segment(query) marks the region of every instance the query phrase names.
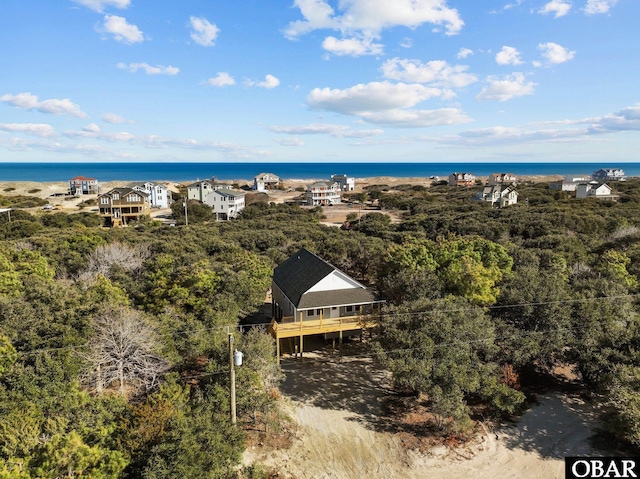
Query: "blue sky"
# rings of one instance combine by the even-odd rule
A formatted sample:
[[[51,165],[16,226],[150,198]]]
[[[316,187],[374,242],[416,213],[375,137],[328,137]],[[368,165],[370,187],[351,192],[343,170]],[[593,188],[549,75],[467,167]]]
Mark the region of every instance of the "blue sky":
[[[640,38],[638,32],[639,0],[302,0],[275,2],[256,0],[3,0],[0,10],[0,161],[213,162],[221,161],[312,162],[364,161],[450,162],[628,162],[640,161]]]

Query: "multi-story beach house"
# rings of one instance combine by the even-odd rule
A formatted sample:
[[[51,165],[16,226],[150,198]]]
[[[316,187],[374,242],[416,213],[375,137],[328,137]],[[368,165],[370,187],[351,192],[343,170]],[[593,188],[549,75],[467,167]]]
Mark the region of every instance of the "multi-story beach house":
[[[331,176],[331,183],[337,183],[342,191],[354,191],[355,187],[355,178],[344,175],[335,175],[335,174]]]
[[[338,183],[320,182],[317,182],[307,185],[306,194],[306,204],[310,206],[327,206],[341,203],[341,190]]]
[[[549,189],[551,190],[560,191],[575,192],[579,184],[588,182],[590,180],[585,177],[566,177],[559,180],[555,181],[549,183]]]
[[[511,173],[495,173],[488,176],[487,185],[491,186],[500,185],[514,185],[518,182],[516,176]]]
[[[580,199],[589,198],[594,198],[611,201],[617,201],[620,195],[612,194],[612,189],[605,183],[594,181],[578,184],[576,191],[576,198]]]
[[[282,186],[282,180],[277,176],[271,173],[261,173],[254,178],[253,190],[261,192],[272,190],[278,188]]]
[[[131,188],[134,190],[146,193],[149,195],[150,206],[153,208],[162,208],[164,209],[169,208],[173,201],[171,192],[166,185],[150,182],[132,185]]]
[[[99,213],[105,220],[107,225],[112,227],[125,226],[130,222],[139,220],[150,215],[150,206],[149,195],[142,191],[137,191],[131,188],[115,188],[107,192],[98,196]]]
[[[376,326],[379,320],[380,309],[384,301],[376,297],[372,291],[360,283],[309,251],[303,248],[275,268],[272,283],[272,320],[269,330],[276,339],[278,359],[280,357],[281,343],[283,339],[294,340],[298,349],[302,354],[304,336],[322,334],[327,338],[348,336],[361,333],[363,329]]]
[[[596,181],[622,181],[626,179],[624,170],[620,168],[605,168],[594,171],[592,174],[592,179]]]
[[[232,190],[227,187],[213,190],[205,197],[203,203],[211,206],[216,216],[216,221],[226,221],[231,219],[235,219],[245,206],[245,193]]]
[[[494,185],[490,186],[488,185],[483,188],[483,190],[477,194],[476,200],[491,203],[492,206],[496,205],[501,208],[504,207],[517,204],[518,198],[518,193],[513,185]]]
[[[81,176],[77,176],[69,180],[69,190],[70,194],[78,196],[82,194],[98,194],[100,190],[98,179]]]
[[[187,186],[187,198],[190,200],[196,200],[204,203],[205,198],[213,191],[220,189],[229,189],[229,185],[221,183],[217,183],[214,178],[213,180],[206,180],[198,181]]]
[[[455,172],[450,174],[448,180],[448,185],[451,186],[466,187],[475,185],[476,176],[470,173],[460,172]]]

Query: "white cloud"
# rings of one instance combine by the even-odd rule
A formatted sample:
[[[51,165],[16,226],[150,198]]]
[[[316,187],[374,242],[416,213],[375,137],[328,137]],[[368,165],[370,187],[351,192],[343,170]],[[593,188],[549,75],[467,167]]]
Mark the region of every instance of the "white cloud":
[[[395,84],[386,82],[374,82],[366,84],[359,84],[343,90],[326,88],[314,88],[308,96],[307,101],[312,108],[332,111],[349,115],[354,114],[358,115],[362,112],[376,110],[386,110],[411,107],[425,100],[442,95],[442,90],[421,85],[400,83]]]
[[[423,83],[446,87],[462,88],[477,81],[477,79],[474,75],[467,73],[468,67],[463,65],[450,65],[445,61],[440,60],[430,61],[424,64],[417,60],[413,60],[394,58],[386,61],[382,66],[381,69],[385,78],[402,81],[416,83]]]
[[[17,95],[12,95],[6,94],[0,97],[0,101],[25,110],[36,110],[45,113],[60,115],[66,114],[80,118],[87,118],[86,113],[82,112],[79,106],[75,104],[68,99],[51,99],[40,102],[37,96],[27,93],[21,93]]]
[[[501,51],[496,55],[495,60],[499,65],[518,65],[523,63],[520,58],[520,53],[516,48],[508,46],[503,46]]]
[[[590,15],[593,14],[601,14],[608,13],[610,9],[616,5],[618,0],[588,0],[584,10],[586,14]]]
[[[118,68],[127,70],[133,73],[137,72],[138,70],[142,70],[148,75],[168,75],[172,76],[177,74],[181,71],[179,68],[171,66],[153,66],[146,63],[131,63],[128,65],[120,62],[117,66]]]
[[[216,76],[208,79],[207,83],[212,86],[221,87],[233,85],[236,83],[233,77],[226,72],[218,72]]]
[[[558,142],[577,141],[582,142],[591,138],[613,133],[629,131],[640,131],[640,103],[634,106],[621,109],[617,112],[600,117],[575,120],[565,120],[546,122],[546,125],[553,125],[555,128],[529,128],[497,126],[486,128],[465,131],[453,136],[437,138],[432,140],[440,143],[472,146],[501,145],[520,143],[545,142],[553,141]],[[564,125],[568,128],[558,128],[557,125]],[[579,128],[574,125],[585,125]]]
[[[503,102],[520,96],[529,95],[534,93],[535,85],[533,82],[527,82],[523,73],[513,73],[512,75],[508,75],[500,79],[493,77],[488,77],[489,85],[482,90],[476,97],[477,100],[497,100]]]
[[[83,127],[83,131],[92,132],[92,133],[96,133],[100,132],[100,128],[97,124],[93,123],[91,123]]]
[[[111,34],[114,38],[116,40],[123,43],[130,44],[142,42],[144,39],[143,33],[139,30],[137,26],[132,24],[128,24],[124,17],[113,15],[105,15],[102,27],[98,29],[98,31]]]
[[[551,42],[547,43],[542,43],[538,45],[538,49],[542,52],[542,56],[547,59],[549,63],[554,64],[560,64],[570,60],[574,58],[576,51],[570,51],[558,44]]]
[[[36,136],[43,138],[51,138],[56,136],[55,130],[52,126],[47,124],[27,123],[0,123],[0,130],[15,133],[23,133]]]
[[[275,138],[273,141],[283,146],[304,146],[304,142],[298,138],[292,137],[294,138]]]
[[[447,97],[450,91],[418,84],[392,83],[384,81],[358,85],[342,90],[338,89],[318,88],[311,91],[307,98],[307,102],[311,108],[330,111],[346,115],[358,116],[363,120],[371,123],[403,127],[419,127],[459,123],[469,121],[468,117],[457,109],[425,110],[411,110],[410,108],[426,100],[436,97]]]
[[[472,121],[469,117],[460,110],[456,108],[441,108],[443,109],[429,110],[395,109],[384,111],[378,111],[364,112],[360,115],[364,120],[371,123],[396,127],[413,128],[428,127],[466,123]]]
[[[105,113],[107,114],[103,115],[102,120],[108,123],[115,124],[130,123],[120,115],[113,113]]]
[[[255,86],[264,88],[268,89],[272,89],[280,85],[280,80],[271,74],[267,74],[264,81],[258,82],[250,80],[245,81],[244,84],[247,86]]]
[[[197,44],[204,46],[213,46],[220,30],[216,25],[211,23],[205,18],[191,16],[190,19],[191,28],[193,29],[190,36]]]
[[[355,57],[366,55],[378,55],[383,53],[383,44],[373,43],[373,39],[367,38],[363,39],[353,38],[338,39],[332,36],[330,36],[325,38],[322,44],[322,47],[329,52],[339,56],[347,55]]]
[[[355,130],[348,126],[331,124],[309,124],[311,125],[291,126],[273,126],[268,129],[273,132],[297,135],[315,135],[320,134],[329,135],[338,138],[361,138],[375,136],[382,134],[383,130],[379,129],[371,130]]]
[[[406,37],[400,42],[400,46],[403,48],[410,48],[413,46],[413,42],[412,39]]]
[[[567,15],[572,7],[571,3],[565,0],[552,0],[543,6],[537,13],[543,14],[547,14],[554,13],[554,18],[558,18]]]
[[[73,0],[74,2],[87,7],[97,12],[102,13],[104,10],[104,8],[109,6],[120,9],[127,9],[130,5],[130,0]]]
[[[474,53],[473,50],[472,50],[468,48],[461,48],[458,53],[457,56],[458,59],[464,59],[473,54]]]
[[[328,0],[294,0],[294,4],[301,12],[303,19],[291,22],[285,30],[284,35],[290,39],[295,39],[302,35],[318,29],[328,29],[340,32],[343,37],[341,41],[329,36],[332,40],[325,39],[324,46],[334,49],[328,51],[338,54],[353,54],[348,52],[369,51],[365,54],[377,54],[382,51],[382,45],[373,44],[383,30],[398,27],[416,28],[426,23],[444,27],[446,35],[453,35],[459,33],[464,24],[457,10],[447,6],[447,0],[395,0],[391,2],[387,0],[351,0],[337,2],[338,13],[330,5]],[[360,43],[360,45],[354,45],[354,39]],[[362,47],[370,45],[369,50]]]

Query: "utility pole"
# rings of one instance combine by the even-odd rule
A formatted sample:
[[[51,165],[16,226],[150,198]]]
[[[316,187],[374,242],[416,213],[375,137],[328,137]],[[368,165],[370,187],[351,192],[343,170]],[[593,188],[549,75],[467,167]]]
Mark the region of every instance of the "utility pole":
[[[185,222],[185,226],[188,226],[188,213],[187,204],[188,200],[186,197],[184,200],[183,206],[184,204]]]
[[[236,399],[235,380],[234,357],[234,349],[233,347],[234,339],[233,335],[230,331],[228,335],[229,341],[229,352],[230,374],[230,414],[231,422],[234,426],[236,423]]]

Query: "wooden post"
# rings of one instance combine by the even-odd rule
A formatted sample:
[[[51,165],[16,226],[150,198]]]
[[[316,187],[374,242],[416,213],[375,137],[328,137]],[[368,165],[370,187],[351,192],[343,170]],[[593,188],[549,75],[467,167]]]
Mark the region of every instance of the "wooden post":
[[[303,353],[303,337],[305,337],[301,334],[299,339],[300,343],[300,358],[302,361]]]
[[[278,335],[276,333],[276,351],[277,363],[279,366],[280,362],[280,339]]]

